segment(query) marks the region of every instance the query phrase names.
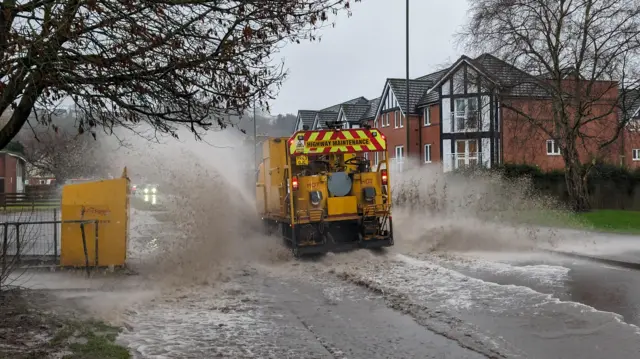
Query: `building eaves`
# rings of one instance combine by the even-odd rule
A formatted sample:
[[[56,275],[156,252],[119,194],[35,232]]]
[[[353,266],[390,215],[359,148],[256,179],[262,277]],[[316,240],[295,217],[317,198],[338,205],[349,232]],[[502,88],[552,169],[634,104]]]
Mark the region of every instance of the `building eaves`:
[[[544,97],[548,95],[544,83],[541,79],[526,72],[490,54],[483,54],[470,61],[482,72],[491,76],[492,81],[496,82],[499,86],[503,95],[522,97]]]
[[[323,109],[319,111],[321,112],[339,112],[339,110],[342,105],[349,104],[364,104],[368,103],[368,101],[365,97],[362,96],[355,98]]]
[[[316,125],[317,127],[312,129],[323,129],[328,128],[327,126],[327,122],[332,122],[337,120],[338,112],[328,111],[320,111],[318,112],[317,113],[317,117],[318,121]]]
[[[409,80],[409,106],[407,105],[406,86],[407,82],[406,79],[388,79],[389,86],[393,91],[395,95],[402,112],[405,113],[413,114],[417,113],[416,106],[425,93],[433,84],[431,81],[415,80]],[[407,106],[409,111],[407,113]]]
[[[380,97],[377,98],[369,101],[369,108],[367,112],[362,116],[361,120],[365,120],[374,119],[375,117],[376,111],[381,99]]]
[[[317,112],[318,111],[308,110],[299,110],[298,112],[298,116],[302,122],[303,126],[308,126],[308,128],[312,128],[312,127],[314,123]]]
[[[343,114],[348,122],[360,122],[364,117],[364,116],[369,110],[371,106],[367,103],[368,104],[345,104],[341,106]]]
[[[429,104],[438,102],[440,98],[438,91],[430,91],[426,90],[422,95],[416,106],[420,107]],[[420,80],[430,82],[429,89],[438,81],[448,72],[449,68],[446,68],[424,76],[417,78]]]

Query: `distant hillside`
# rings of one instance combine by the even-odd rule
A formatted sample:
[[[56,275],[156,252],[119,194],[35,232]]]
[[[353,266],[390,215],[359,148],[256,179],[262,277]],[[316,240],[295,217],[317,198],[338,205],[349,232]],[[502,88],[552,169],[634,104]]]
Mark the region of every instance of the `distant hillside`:
[[[285,137],[291,135],[296,122],[296,115],[290,114],[284,115],[280,114],[276,116],[256,115],[257,123],[257,132],[259,136],[267,136],[276,137],[281,136]],[[253,136],[254,127],[252,114],[248,117],[244,117],[237,122],[237,127],[245,131],[247,135]]]

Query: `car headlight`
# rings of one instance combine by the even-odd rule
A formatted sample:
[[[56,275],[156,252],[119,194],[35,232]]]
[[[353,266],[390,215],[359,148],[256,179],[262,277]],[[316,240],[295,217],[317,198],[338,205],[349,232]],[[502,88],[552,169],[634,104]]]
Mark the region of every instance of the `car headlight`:
[[[147,189],[146,187],[144,190],[144,193],[148,193],[149,191],[148,187]]]
[[[151,192],[152,190],[152,194],[153,192],[155,194],[157,190],[156,188],[152,188]]]

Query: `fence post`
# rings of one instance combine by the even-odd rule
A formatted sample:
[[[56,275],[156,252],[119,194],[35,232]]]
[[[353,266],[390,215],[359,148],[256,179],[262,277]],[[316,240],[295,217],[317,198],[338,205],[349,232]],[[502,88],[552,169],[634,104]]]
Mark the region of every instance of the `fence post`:
[[[6,265],[8,246],[8,226],[6,223],[2,223],[4,232],[3,237],[2,259],[2,277],[7,274],[7,265]]]
[[[86,242],[85,230],[84,223],[81,223],[80,226],[82,239],[84,252],[85,260],[85,264],[88,278],[90,275],[90,270],[89,265],[88,252]]]
[[[20,230],[20,224],[18,223],[15,224],[16,230],[16,262],[19,262],[20,260],[21,247],[20,242],[20,233],[19,228]]]
[[[96,220],[95,223],[95,239],[94,237],[95,243],[95,268],[97,269],[99,265],[99,220]]]
[[[58,240],[57,235],[58,235],[57,231],[58,227],[57,218],[57,210],[55,207],[53,210],[53,224],[54,232],[53,236],[54,248],[54,258],[58,258]]]

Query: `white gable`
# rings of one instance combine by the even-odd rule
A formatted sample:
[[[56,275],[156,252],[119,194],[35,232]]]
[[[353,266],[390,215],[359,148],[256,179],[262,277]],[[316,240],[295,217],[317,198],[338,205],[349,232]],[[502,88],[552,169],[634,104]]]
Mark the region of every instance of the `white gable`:
[[[398,108],[399,106],[397,99],[390,85],[388,85],[388,90],[387,88],[386,96],[383,103],[382,111],[390,110],[391,109]]]
[[[381,113],[387,110],[400,107],[395,95],[388,81],[387,83],[380,101],[376,112],[375,119],[379,117]]]

